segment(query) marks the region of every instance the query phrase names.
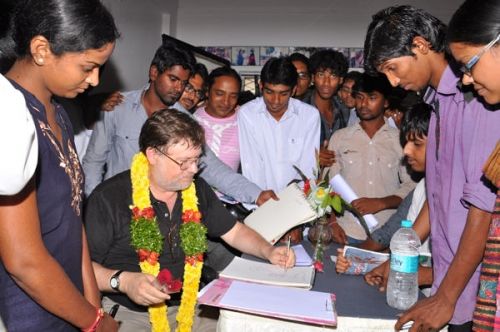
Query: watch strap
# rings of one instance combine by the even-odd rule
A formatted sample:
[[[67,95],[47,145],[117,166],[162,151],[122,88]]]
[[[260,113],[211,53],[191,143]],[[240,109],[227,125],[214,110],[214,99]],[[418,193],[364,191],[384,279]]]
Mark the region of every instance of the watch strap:
[[[119,277],[122,272],[125,272],[122,270],[118,270],[111,276],[110,281],[110,286],[113,290],[118,291],[119,291],[120,282]],[[116,280],[117,283],[115,287],[114,288],[112,281],[115,280]]]

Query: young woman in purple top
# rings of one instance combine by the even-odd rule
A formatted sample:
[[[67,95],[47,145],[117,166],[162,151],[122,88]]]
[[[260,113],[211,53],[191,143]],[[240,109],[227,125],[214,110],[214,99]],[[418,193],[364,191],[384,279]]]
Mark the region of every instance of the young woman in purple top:
[[[70,0],[25,0],[17,2],[12,14],[10,32],[0,44],[7,47],[2,53],[2,64],[11,61],[6,76],[23,95],[36,127],[39,147],[38,167],[34,176],[20,194],[0,197],[0,314],[8,331],[117,331],[117,323],[100,309],[100,299],[90,260],[81,218],[82,188],[83,176],[73,142],[73,132],[67,116],[62,107],[53,100],[54,96],[73,98],[90,87],[98,84],[99,69],[111,55],[118,33],[112,16],[99,0],[74,1]],[[13,49],[15,54],[10,60],[4,56],[11,54]],[[9,162],[8,156],[2,156],[2,162]],[[15,144],[15,142],[0,142],[0,144]]]
[[[492,105],[491,110],[498,112],[500,100],[500,41],[500,2],[496,0],[483,0],[479,5],[477,1],[466,0],[453,16],[450,22],[447,38],[452,54],[457,61],[462,64],[461,69],[463,73],[462,80],[463,84],[472,85],[479,95],[488,103]],[[500,262],[500,188],[500,146],[500,140],[485,166],[485,176],[491,183],[497,187],[497,197],[490,227],[481,269],[480,285],[473,317],[473,331],[495,331],[500,330]],[[499,129],[500,123],[496,123]]]

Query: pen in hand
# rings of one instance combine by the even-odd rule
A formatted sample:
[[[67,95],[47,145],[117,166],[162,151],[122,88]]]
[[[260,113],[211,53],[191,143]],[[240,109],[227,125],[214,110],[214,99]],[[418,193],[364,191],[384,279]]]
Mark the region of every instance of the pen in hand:
[[[287,269],[287,264],[289,256],[291,241],[291,237],[289,234],[287,244],[287,248],[285,260],[285,272]]]
[[[116,305],[113,305],[109,312],[109,315],[114,318],[118,310],[119,306],[119,304],[114,304]]]

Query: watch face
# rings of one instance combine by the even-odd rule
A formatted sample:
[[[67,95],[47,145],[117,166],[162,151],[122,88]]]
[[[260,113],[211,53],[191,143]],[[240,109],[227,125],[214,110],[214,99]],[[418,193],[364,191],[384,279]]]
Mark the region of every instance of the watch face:
[[[117,288],[119,283],[117,278],[116,277],[113,277],[112,279],[111,277],[110,284],[113,289],[116,289]]]

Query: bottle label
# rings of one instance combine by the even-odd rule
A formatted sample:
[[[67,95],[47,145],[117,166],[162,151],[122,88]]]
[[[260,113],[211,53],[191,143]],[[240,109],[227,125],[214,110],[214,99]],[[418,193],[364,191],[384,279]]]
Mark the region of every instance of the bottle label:
[[[409,273],[416,273],[418,270],[418,261],[419,257],[418,254],[414,255],[409,255],[391,254],[390,269],[398,272]]]

